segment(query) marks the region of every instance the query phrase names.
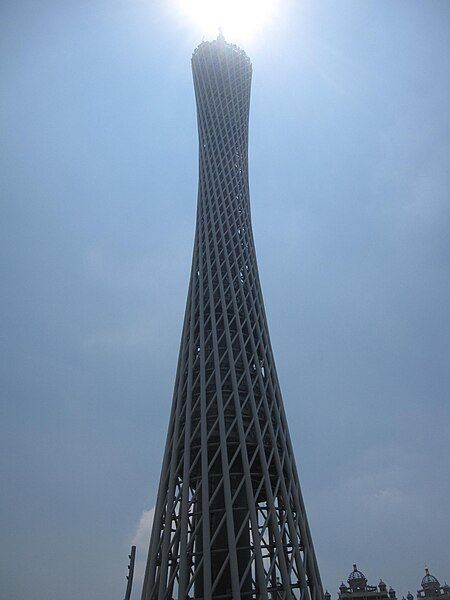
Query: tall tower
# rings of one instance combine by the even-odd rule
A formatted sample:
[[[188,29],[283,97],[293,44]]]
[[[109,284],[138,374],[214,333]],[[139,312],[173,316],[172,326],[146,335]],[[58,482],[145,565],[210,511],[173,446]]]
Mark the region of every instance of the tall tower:
[[[322,600],[323,592],[303,502],[271,347],[257,268],[250,214],[248,175],[248,125],[252,66],[246,54],[220,36],[215,41],[202,43],[194,52],[192,62],[199,130],[199,183],[197,217],[192,268],[172,407],[142,596],[142,600],[197,600],[283,599]]]

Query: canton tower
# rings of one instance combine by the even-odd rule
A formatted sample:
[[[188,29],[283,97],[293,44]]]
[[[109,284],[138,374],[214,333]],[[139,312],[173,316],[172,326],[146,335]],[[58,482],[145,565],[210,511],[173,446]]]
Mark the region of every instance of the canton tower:
[[[197,109],[199,142],[199,187],[193,259],[173,400],[141,600],[238,600],[242,599],[289,600],[323,600],[323,591],[303,501],[271,346],[258,273],[250,214],[248,172],[248,126],[252,65],[246,53],[220,36],[215,41],[202,43],[193,53],[192,64]]]

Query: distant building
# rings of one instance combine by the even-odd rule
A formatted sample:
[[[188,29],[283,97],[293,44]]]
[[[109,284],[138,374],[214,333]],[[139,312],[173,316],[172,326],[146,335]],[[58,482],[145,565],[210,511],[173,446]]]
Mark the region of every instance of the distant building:
[[[396,593],[391,587],[388,591],[386,585],[381,579],[377,587],[368,585],[366,577],[362,572],[358,570],[356,564],[353,564],[353,570],[347,579],[348,587],[342,582],[339,588],[338,600],[392,600],[396,599]],[[327,591],[325,594],[325,600],[330,600],[331,596]]]
[[[450,586],[445,583],[442,587],[437,579],[437,578],[430,574],[428,568],[425,569],[425,575],[422,580],[421,585],[421,589],[417,590],[417,600],[450,600]],[[413,600],[413,596],[409,591],[407,598],[409,600]]]
[[[396,592],[390,587],[388,591],[386,584],[380,579],[378,586],[371,586],[367,584],[367,580],[364,574],[358,570],[354,563],[353,569],[347,580],[348,586],[343,581],[339,588],[338,600],[392,600],[396,599]],[[446,582],[442,587],[435,576],[430,574],[426,567],[424,576],[421,582],[421,589],[417,590],[417,600],[450,600],[450,586]],[[413,594],[409,591],[405,599],[404,595],[402,600],[414,600]],[[324,600],[331,600],[331,595],[327,590],[324,595]]]

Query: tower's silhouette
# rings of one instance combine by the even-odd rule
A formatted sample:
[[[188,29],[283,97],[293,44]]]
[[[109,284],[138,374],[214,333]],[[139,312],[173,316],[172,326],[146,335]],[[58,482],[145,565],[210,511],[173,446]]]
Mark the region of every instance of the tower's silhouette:
[[[215,41],[202,43],[193,54],[192,63],[198,118],[199,142],[199,184],[197,218],[192,267],[172,408],[142,595],[142,600],[231,599],[323,599],[319,573],[303,502],[271,347],[258,274],[250,215],[248,176],[248,123],[252,66],[245,53],[219,36]]]

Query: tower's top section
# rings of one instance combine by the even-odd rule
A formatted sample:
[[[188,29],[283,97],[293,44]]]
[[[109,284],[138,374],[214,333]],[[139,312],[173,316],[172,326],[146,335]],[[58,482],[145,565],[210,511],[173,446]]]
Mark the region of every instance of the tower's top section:
[[[193,57],[204,52],[206,50],[215,50],[224,54],[229,53],[234,53],[240,56],[246,60],[250,65],[251,63],[250,59],[247,55],[241,48],[234,44],[227,42],[222,32],[223,31],[219,31],[218,37],[212,41],[204,41],[200,44],[195,49],[193,53]]]

